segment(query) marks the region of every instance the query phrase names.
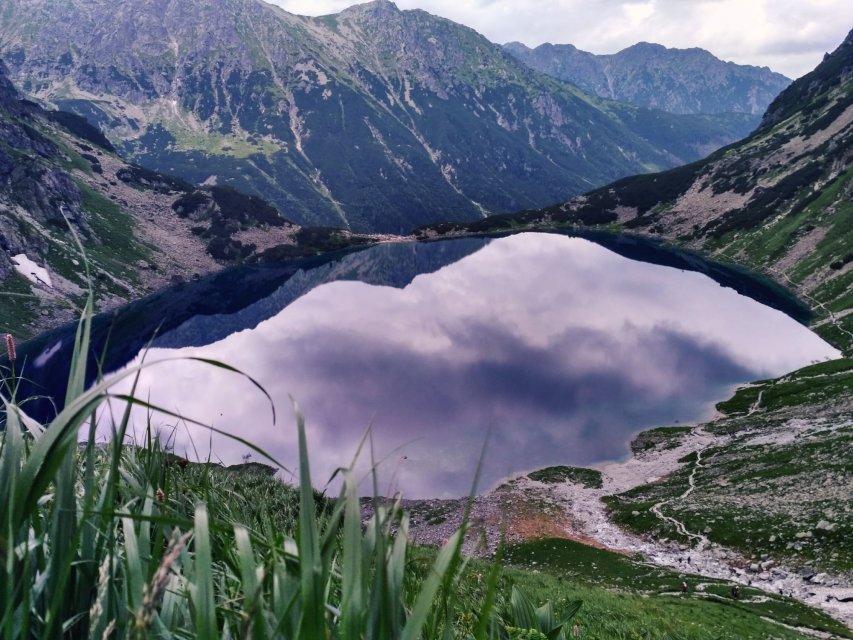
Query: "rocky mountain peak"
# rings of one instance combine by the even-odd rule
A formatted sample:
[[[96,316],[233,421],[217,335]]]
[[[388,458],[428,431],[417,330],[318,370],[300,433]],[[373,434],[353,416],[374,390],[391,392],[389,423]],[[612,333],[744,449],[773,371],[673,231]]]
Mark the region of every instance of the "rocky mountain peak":
[[[536,48],[549,51],[556,49],[563,50],[569,52],[576,52],[580,51],[578,48],[571,44],[554,44],[547,41]],[[505,50],[515,55],[516,53],[521,54],[532,50],[523,43],[518,41],[513,41],[502,45]]]
[[[653,60],[657,61],[682,60],[694,60],[707,62],[713,65],[714,63],[733,64],[724,62],[718,59],[710,52],[699,47],[681,48],[672,48],[656,43],[652,43],[643,41],[626,48],[608,57],[612,59],[621,57],[623,58],[638,57],[644,61]],[[755,68],[748,65],[734,65],[746,68]]]
[[[368,2],[353,5],[343,11],[342,13],[358,11],[378,11],[399,13],[400,11],[396,4],[390,0],[372,0]]]
[[[648,53],[662,53],[671,50],[661,44],[644,41],[641,41],[624,49],[619,53],[631,52],[650,54]]]
[[[656,43],[640,42],[614,54],[596,55],[565,44],[544,44],[532,50],[517,42],[504,46],[507,52],[534,69],[573,84],[594,95],[679,114],[710,114],[745,113],[754,116],[756,122],[771,101],[790,83],[789,79],[768,69],[722,61],[706,50],[698,48],[672,49]]]
[[[402,13],[395,3],[388,0],[371,0],[373,1],[351,6],[345,9],[338,14],[341,18],[350,17],[361,17],[371,19],[378,19],[392,17]]]
[[[691,161],[750,132],[753,120],[683,119],[614,104],[605,108],[576,89],[530,70],[472,29],[422,11],[404,11],[388,0],[377,0],[322,17],[296,16],[260,0],[150,0],[112,3],[96,0],[5,0],[0,16],[0,51],[22,91],[56,107],[79,114],[104,130],[123,154],[143,166],[176,174],[192,183],[227,185],[261,196],[297,223],[342,227],[360,231],[404,232],[434,219],[475,219],[485,214],[541,206],[626,174]]]

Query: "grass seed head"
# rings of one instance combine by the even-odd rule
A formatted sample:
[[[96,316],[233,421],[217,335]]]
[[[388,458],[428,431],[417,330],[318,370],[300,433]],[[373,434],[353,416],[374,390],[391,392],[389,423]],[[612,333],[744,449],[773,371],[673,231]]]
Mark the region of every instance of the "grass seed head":
[[[15,362],[16,358],[16,347],[14,337],[10,334],[6,334],[5,338],[6,342],[6,347],[8,358],[10,362]]]
[[[103,613],[103,604],[105,600],[107,588],[109,581],[110,556],[107,556],[99,569],[98,585],[97,590],[97,597],[89,612],[90,630],[94,628],[100,620]]]
[[[192,530],[181,536],[176,528],[172,535],[169,548],[162,560],[160,565],[149,583],[144,586],[142,605],[136,615],[136,632],[143,632],[150,628],[154,618],[154,613],[169,583],[171,567],[176,561],[192,535]]]
[[[116,627],[116,621],[112,620],[107,626],[104,631],[102,635],[102,640],[108,640],[112,634]]]

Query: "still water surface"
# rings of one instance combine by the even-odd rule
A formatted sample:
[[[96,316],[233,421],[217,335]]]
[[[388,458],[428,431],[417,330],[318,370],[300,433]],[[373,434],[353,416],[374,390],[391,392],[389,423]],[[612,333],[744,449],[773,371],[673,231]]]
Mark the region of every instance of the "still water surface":
[[[649,427],[705,419],[734,384],[781,374],[812,362],[838,356],[838,352],[791,318],[696,273],[629,260],[587,240],[546,234],[523,234],[495,240],[377,247],[291,278],[273,294],[237,313],[198,317],[162,338],[146,357],[149,362],[180,354],[219,359],[250,374],[273,396],[279,416],[274,426],[267,401],[248,381],[198,362],[178,361],[145,370],[139,392],[161,406],[250,440],[296,471],[294,414],[288,396],[296,398],[306,418],[315,484],[321,487],[336,467],[348,464],[366,427],[371,426],[376,457],[381,460],[382,493],[400,488],[408,498],[467,494],[484,440],[491,433],[481,485],[484,489],[510,474],[552,464],[588,465],[625,456],[633,433]],[[211,446],[214,458],[233,464],[249,451],[241,444],[182,423],[174,431],[175,452],[204,456]],[[410,275],[393,276],[394,265]]]

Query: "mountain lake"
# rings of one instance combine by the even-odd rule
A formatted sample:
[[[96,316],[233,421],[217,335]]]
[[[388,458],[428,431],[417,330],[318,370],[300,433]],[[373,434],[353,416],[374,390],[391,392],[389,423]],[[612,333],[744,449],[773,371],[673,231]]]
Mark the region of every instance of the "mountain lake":
[[[254,443],[285,467],[281,475],[290,481],[297,468],[294,398],[305,416],[315,485],[322,489],[336,468],[350,464],[368,427],[371,435],[356,464],[367,474],[372,458],[379,463],[380,493],[400,491],[409,498],[457,496],[468,493],[485,443],[481,491],[516,473],[556,464],[587,466],[628,456],[630,439],[641,429],[707,420],[737,384],[780,375],[816,361],[838,357],[840,353],[803,326],[804,307],[765,280],[642,240],[600,235],[587,238],[555,233],[526,233],[507,237],[387,244],[279,265],[246,267],[180,285],[95,319],[93,349],[109,372],[138,362],[150,341],[136,394],[165,409]],[[170,415],[153,416],[162,438],[178,455],[233,464],[245,460],[269,462],[240,442]],[[74,327],[67,326],[22,345],[30,392],[61,399]],[[274,421],[269,400],[247,378],[185,357],[219,360],[250,375],[271,395],[277,413]],[[53,406],[45,400],[27,405],[34,417],[49,418]],[[134,431],[143,433],[148,411],[134,409]],[[130,390],[129,378],[116,383],[116,393]]]

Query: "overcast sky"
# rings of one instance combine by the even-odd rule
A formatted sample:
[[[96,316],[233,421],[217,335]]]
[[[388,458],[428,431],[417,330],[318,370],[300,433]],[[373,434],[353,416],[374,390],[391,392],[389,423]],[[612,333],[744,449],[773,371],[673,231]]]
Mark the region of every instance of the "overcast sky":
[[[613,53],[639,41],[654,42],[676,48],[701,47],[721,58],[743,64],[765,66],[793,78],[808,72],[819,63],[824,53],[836,49],[853,25],[853,2],[848,0],[457,0],[397,0],[395,4],[402,9],[418,8],[472,27],[494,42],[520,41],[531,47],[547,42],[558,44],[568,43],[598,54]],[[268,0],[293,13],[311,15],[333,14],[357,2],[350,0]]]

